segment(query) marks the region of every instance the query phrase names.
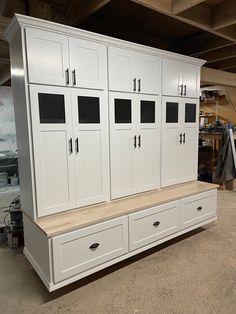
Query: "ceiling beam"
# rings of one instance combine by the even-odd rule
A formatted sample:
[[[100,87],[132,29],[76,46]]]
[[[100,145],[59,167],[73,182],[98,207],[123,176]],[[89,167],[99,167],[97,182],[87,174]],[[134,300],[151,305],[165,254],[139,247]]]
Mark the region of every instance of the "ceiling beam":
[[[215,69],[224,70],[229,69],[235,66],[236,66],[236,57],[232,57],[234,58],[230,58],[223,60],[218,61],[210,64],[209,66]]]
[[[172,12],[172,4],[171,0],[158,0],[160,1],[152,0],[131,0],[131,1],[146,7],[155,11],[157,11],[166,14],[170,15]]]
[[[225,47],[214,50],[204,53],[198,55],[198,57],[203,59],[207,60],[207,64],[212,64],[210,63],[214,62],[227,59],[228,58],[236,57],[236,44],[230,46],[228,46],[227,49]]]
[[[173,0],[172,5],[172,13],[174,14],[178,14],[186,10],[203,2],[205,0]]]
[[[4,35],[3,35],[5,30],[9,24],[11,20],[12,19],[7,17],[1,16],[0,17],[0,40],[5,40]]]
[[[234,0],[230,0],[220,3],[212,8],[212,29],[216,30],[229,26],[233,24],[236,24],[236,1]]]
[[[205,67],[202,67],[201,72],[201,81],[203,81],[205,83],[220,85],[223,85],[236,87],[236,74],[209,68]]]
[[[0,76],[0,86],[7,82],[11,77],[10,72],[10,67],[8,66],[7,65],[3,71],[1,71]]]
[[[229,46],[233,44],[232,42],[226,39],[215,36],[209,33],[201,33],[179,41],[176,43],[176,47],[177,51],[183,54],[185,54],[193,56],[197,56],[202,53],[205,52],[213,50],[217,48],[225,47]]]
[[[69,7],[66,17],[66,24],[72,26],[76,27],[77,26],[87,18],[111,1],[112,0],[77,0],[71,3],[73,4]]]
[[[8,65],[10,64],[10,59],[9,58],[1,57],[0,55],[0,65],[5,65],[3,64]]]

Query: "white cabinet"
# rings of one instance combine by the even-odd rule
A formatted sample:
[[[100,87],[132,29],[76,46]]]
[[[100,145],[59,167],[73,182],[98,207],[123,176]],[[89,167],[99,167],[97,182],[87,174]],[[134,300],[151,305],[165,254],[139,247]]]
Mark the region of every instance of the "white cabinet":
[[[111,197],[112,199],[136,193],[159,188],[160,164],[159,160],[160,144],[160,100],[158,96],[142,95],[133,96],[128,94],[111,92],[109,97],[110,101],[110,141]]]
[[[106,48],[104,45],[93,42],[55,33],[48,31],[33,29],[26,29],[27,60],[28,64],[28,77],[30,83],[47,84],[51,85],[70,86],[84,88],[104,89],[106,85]]]
[[[74,182],[74,158],[71,150],[73,129],[72,131],[72,117],[70,107],[70,94],[68,88],[63,88],[47,86],[30,85],[30,94],[32,121],[33,140],[35,173],[37,202],[38,216],[43,216],[70,209],[75,207],[75,200],[74,195],[75,191]]]
[[[161,180],[161,186],[163,187],[183,182],[191,181],[197,179],[198,133],[198,124],[197,120],[198,104],[198,100],[169,97],[163,97],[162,102],[162,137]]]
[[[72,232],[52,238],[53,261],[53,265],[55,282],[71,277],[120,256],[128,253],[128,217],[121,217],[116,219],[115,219]]]
[[[166,96],[177,96],[195,98],[199,98],[200,88],[200,70],[198,66],[182,62],[172,60],[168,59],[163,59],[162,64],[162,94]]]
[[[74,208],[105,201],[107,197],[108,185],[108,159],[107,136],[107,101],[103,91],[80,90],[80,89],[71,90],[64,88],[34,85],[30,87],[31,105],[33,124],[34,151],[35,161],[35,173],[38,216],[42,216]]]
[[[108,126],[108,110],[107,101],[104,92],[100,91],[73,89],[72,91],[73,128],[74,150],[75,171],[76,201],[76,207],[84,206],[104,201],[106,200],[108,187],[107,185],[108,179],[108,136],[107,132]]]
[[[68,37],[64,35],[48,31],[40,30],[33,28],[26,28],[26,45],[28,68],[28,77],[29,83],[35,83],[53,85],[59,85],[66,86],[68,78],[67,75],[69,75],[69,60],[68,41]]]
[[[131,92],[149,94],[160,94],[160,83],[161,77],[160,64],[160,60],[158,57],[146,54],[133,52],[127,49],[118,48],[112,47],[108,47],[109,89],[110,91]]]
[[[72,77],[72,85],[78,87],[100,89],[104,89],[106,85],[106,48],[104,45],[80,39],[70,37],[69,40],[70,66]]]

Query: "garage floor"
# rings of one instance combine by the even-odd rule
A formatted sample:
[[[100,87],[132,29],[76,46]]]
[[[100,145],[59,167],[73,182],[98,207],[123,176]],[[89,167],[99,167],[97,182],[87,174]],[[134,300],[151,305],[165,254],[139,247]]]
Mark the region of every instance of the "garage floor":
[[[16,251],[10,249],[3,245],[0,249],[0,297],[1,313],[9,314],[20,313],[81,313],[85,314],[128,313],[137,314],[202,313],[218,313],[236,314],[236,192],[224,191],[219,191],[219,208],[218,212],[219,220],[214,224],[205,228],[201,228],[142,254],[91,276],[53,293],[49,294],[20,250]]]

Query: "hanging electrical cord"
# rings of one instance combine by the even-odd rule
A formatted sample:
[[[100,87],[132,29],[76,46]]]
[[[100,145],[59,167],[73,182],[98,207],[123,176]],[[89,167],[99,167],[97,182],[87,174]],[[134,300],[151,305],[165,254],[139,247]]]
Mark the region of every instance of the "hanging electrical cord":
[[[68,17],[71,10],[74,4],[77,0],[72,0],[72,2],[70,4],[66,14],[65,20],[65,24],[67,24]]]

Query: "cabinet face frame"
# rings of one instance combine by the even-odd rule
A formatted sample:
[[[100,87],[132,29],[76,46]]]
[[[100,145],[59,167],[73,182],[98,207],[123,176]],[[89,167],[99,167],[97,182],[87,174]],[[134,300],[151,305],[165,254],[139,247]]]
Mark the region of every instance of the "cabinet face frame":
[[[37,203],[37,212],[39,217],[75,208],[74,172],[74,156],[70,152],[70,140],[73,136],[72,123],[72,115],[70,105],[70,91],[66,88],[52,86],[34,85],[30,85],[29,89],[30,93],[31,109],[33,140],[35,174]],[[39,104],[38,93],[47,94],[64,95],[64,101],[65,115],[66,123],[40,123]],[[58,170],[59,164],[61,167],[61,171],[64,175],[59,181],[60,175],[55,174]],[[61,198],[61,203],[53,204],[53,200]],[[58,154],[53,157],[53,151],[56,150]],[[51,142],[54,137],[57,142]],[[50,200],[50,193],[54,194]],[[48,197],[48,202],[52,204],[47,204],[47,199]],[[62,200],[64,194],[64,203]],[[47,188],[52,192],[48,192]],[[50,144],[47,142],[50,139]],[[45,153],[44,149],[48,150]],[[47,181],[50,181],[48,186]],[[50,175],[46,178],[44,177]]]
[[[74,153],[75,175],[75,184],[76,188],[75,192],[76,198],[76,207],[86,206],[88,205],[105,201],[109,199],[109,168],[108,164],[109,160],[108,135],[108,107],[106,93],[102,91],[89,90],[88,89],[71,89],[72,119],[73,123],[73,137],[75,148]],[[99,109],[100,123],[79,123],[78,100],[79,96],[86,97],[90,97],[99,99]],[[100,178],[97,177],[91,178],[90,171],[95,172],[100,170]],[[89,186],[97,191],[97,195],[89,195]],[[96,147],[92,147],[91,143],[87,143],[87,139],[91,139]],[[97,187],[95,186],[97,182]]]

